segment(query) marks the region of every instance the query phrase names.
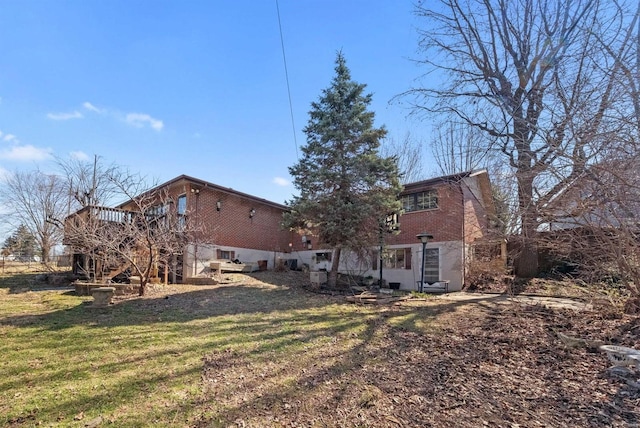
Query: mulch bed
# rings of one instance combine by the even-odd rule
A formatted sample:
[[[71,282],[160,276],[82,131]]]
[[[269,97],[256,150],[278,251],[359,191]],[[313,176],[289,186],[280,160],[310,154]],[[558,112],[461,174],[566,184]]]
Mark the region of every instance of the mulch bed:
[[[408,332],[400,334],[407,346],[397,350],[391,359],[407,359],[407,364],[400,363],[389,368],[392,375],[380,380],[385,389],[392,390],[393,378],[407,377],[415,380],[409,388],[401,387],[405,397],[416,394],[420,405],[400,407],[398,415],[409,426],[540,426],[569,427],[629,426],[640,422],[640,394],[637,389],[628,387],[623,380],[610,375],[606,370],[608,363],[603,354],[593,350],[568,348],[558,339],[556,332],[561,331],[573,336],[632,346],[636,344],[640,327],[637,319],[609,319],[595,318],[568,310],[557,311],[534,306],[516,306],[509,308],[496,308],[474,319],[461,320],[443,329],[442,334],[424,337]],[[416,365],[416,360],[425,362]]]
[[[282,367],[278,360],[265,364],[229,350],[204,356],[203,378],[208,403],[223,403],[204,416],[195,426],[271,426],[316,427],[360,426],[367,427],[541,427],[625,427],[640,425],[640,391],[609,370],[605,355],[593,349],[568,347],[558,339],[558,332],[574,337],[633,347],[639,343],[640,323],[638,318],[605,312],[580,312],[514,304],[486,306],[467,305],[454,312],[438,314],[436,323],[425,333],[388,322],[396,311],[406,311],[405,302],[397,306],[381,307],[379,315],[370,327],[376,337],[355,348],[343,349],[339,339],[322,350],[322,354],[306,367]],[[413,309],[426,318],[437,313],[438,302],[421,302]],[[274,373],[285,373],[290,380],[285,386],[279,385]],[[323,356],[334,363],[325,365]]]

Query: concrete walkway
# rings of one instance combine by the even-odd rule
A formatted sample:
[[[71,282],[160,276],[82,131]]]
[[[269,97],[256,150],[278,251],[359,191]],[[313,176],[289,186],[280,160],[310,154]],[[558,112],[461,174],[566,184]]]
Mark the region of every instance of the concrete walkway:
[[[489,304],[502,304],[514,302],[531,305],[541,305],[550,308],[564,308],[576,310],[592,310],[592,305],[576,299],[556,297],[533,296],[527,295],[516,295],[512,296],[505,294],[473,293],[463,292],[451,292],[453,293],[443,294],[438,296],[439,299],[457,301],[465,301],[470,303]]]

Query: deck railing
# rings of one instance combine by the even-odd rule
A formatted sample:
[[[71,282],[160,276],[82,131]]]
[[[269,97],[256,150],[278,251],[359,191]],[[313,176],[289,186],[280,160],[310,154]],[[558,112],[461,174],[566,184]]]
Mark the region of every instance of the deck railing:
[[[108,222],[125,223],[131,222],[137,213],[136,212],[115,208],[100,206],[87,206],[73,214],[72,214],[66,219],[75,218],[86,221],[92,219]]]
[[[138,213],[126,210],[101,206],[88,206],[68,216],[65,220],[65,226],[63,243],[67,245],[72,244],[74,240],[82,230],[88,227],[93,222],[114,224],[130,224]]]

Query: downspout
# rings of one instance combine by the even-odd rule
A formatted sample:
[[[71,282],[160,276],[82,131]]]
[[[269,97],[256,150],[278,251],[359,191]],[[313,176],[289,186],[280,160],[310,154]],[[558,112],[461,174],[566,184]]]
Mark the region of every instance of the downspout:
[[[191,192],[195,197],[195,216],[194,251],[193,277],[196,277],[198,273],[198,258],[197,254],[198,250],[198,245],[199,221],[198,212],[199,200],[200,188],[196,188],[192,187]]]

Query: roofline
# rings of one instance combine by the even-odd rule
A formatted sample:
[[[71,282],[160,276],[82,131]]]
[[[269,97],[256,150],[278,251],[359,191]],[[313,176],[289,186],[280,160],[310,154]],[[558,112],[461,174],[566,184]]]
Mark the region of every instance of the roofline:
[[[283,210],[290,210],[288,206],[271,201],[230,188],[222,186],[184,174],[182,174],[172,179],[143,192],[140,196],[145,195],[156,190],[164,187],[168,187],[182,180],[190,182],[205,188],[209,188],[247,199],[265,204]],[[435,185],[461,181],[465,178],[487,173],[487,169],[481,169],[462,172],[428,179],[411,183],[406,183],[401,193],[404,193],[408,187],[426,187]],[[121,208],[133,201],[131,199],[116,206],[116,208]]]
[[[449,175],[432,178],[416,182],[408,183],[404,184],[404,188],[411,187],[425,187],[434,185],[439,184],[455,182],[459,182],[464,178],[476,176],[485,173],[485,174],[489,172],[485,169],[478,170],[467,171]]]
[[[206,188],[210,188],[219,191],[238,196],[242,198],[247,199],[274,207],[283,210],[290,210],[287,206],[255,196],[229,188],[222,186],[203,180],[183,174],[163,183],[158,185],[144,192],[140,196],[145,195],[154,191],[165,187],[169,187],[178,182],[184,180]],[[116,206],[116,208],[121,208],[133,201],[129,200]]]

